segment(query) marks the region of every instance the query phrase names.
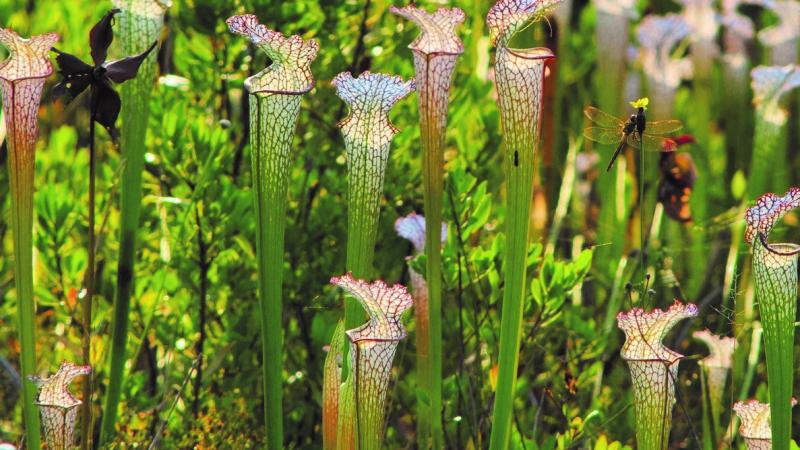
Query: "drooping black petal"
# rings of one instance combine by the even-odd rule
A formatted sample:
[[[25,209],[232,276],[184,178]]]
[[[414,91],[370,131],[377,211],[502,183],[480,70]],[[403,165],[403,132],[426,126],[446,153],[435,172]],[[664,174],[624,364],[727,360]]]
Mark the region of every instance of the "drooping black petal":
[[[111,135],[113,139],[116,139],[116,131],[115,124],[121,108],[121,101],[119,96],[107,80],[93,84],[93,102],[91,106],[94,120],[106,128]]]
[[[115,14],[121,11],[118,9],[112,9],[94,26],[90,32],[90,39],[91,55],[95,66],[99,66],[103,64],[107,56],[107,51],[113,40],[112,20]]]
[[[157,40],[144,52],[138,55],[127,57],[123,59],[110,62],[106,66],[106,73],[107,77],[116,83],[120,83],[134,78],[136,75],[140,66],[144,60],[157,45]]]
[[[56,85],[54,92],[60,95],[68,92],[73,99],[85,90],[91,82],[91,77],[92,67],[82,61],[73,55],[62,52],[55,48],[51,49],[57,53],[56,61],[63,79]]]

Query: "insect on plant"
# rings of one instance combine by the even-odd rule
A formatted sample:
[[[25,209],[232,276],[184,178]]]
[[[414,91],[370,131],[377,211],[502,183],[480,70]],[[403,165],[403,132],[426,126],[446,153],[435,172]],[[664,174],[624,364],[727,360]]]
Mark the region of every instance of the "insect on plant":
[[[639,149],[645,148],[651,151],[661,151],[662,143],[666,136],[681,129],[683,124],[677,120],[666,120],[651,122],[647,122],[645,112],[649,101],[646,97],[630,103],[636,110],[636,114],[632,114],[626,121],[591,106],[585,107],[584,112],[585,116],[596,125],[584,129],[584,137],[592,141],[602,144],[617,144],[617,147],[605,171],[610,171],[615,161],[626,145]]]

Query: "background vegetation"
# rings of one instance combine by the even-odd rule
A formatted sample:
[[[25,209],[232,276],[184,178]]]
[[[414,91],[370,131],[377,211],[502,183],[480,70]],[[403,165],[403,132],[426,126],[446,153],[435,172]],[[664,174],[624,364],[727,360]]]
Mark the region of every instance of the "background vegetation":
[[[226,29],[224,20],[235,13],[254,12],[269,27],[321,41],[320,55],[313,67],[318,86],[304,97],[295,142],[297,159],[292,169],[284,281],[285,379],[285,431],[287,448],[320,448],[322,362],[342,305],[341,294],[327,282],[344,271],[347,220],[344,146],[336,124],[347,112],[329,82],[339,71],[377,71],[413,77],[412,55],[406,47],[417,31],[388,11],[389,1],[179,0],[169,10],[159,62],[162,74],[152,99],[135,293],[132,306],[129,372],[124,388],[119,448],[147,446],[163,424],[163,448],[257,448],[262,439],[261,371],[253,210],[246,124],[248,103],[242,81],[268,64],[263,55]],[[596,103],[595,7],[580,0],[573,6],[566,30],[553,22],[529,29],[526,39],[558,50],[545,99],[544,143],[532,217],[533,233],[515,421],[515,445],[521,448],[615,448],[610,442],[634,443],[629,371],[618,355],[622,337],[613,320],[617,311],[631,306],[621,286],[637,281],[635,252],[626,268],[598,242],[597,208],[602,200],[593,188],[612,149],[600,147],[597,166],[591,148],[582,146],[583,106]],[[444,417],[448,448],[481,448],[488,443],[500,310],[504,212],[501,133],[491,68],[492,53],[484,22],[490,1],[456,1],[468,17],[460,33],[466,45],[453,82],[446,156],[445,215],[449,230],[444,251]],[[707,198],[702,215],[689,225],[670,224],[649,256],[655,276],[648,305],[667,307],[675,297],[698,303],[701,317],[680,325],[667,345],[692,357],[682,363],[672,439],[673,448],[694,448],[701,421],[699,369],[695,361],[707,350],[689,339],[691,331],[704,328],[738,337],[734,375],[726,405],[737,399],[749,371],[755,376],[742,395],[766,400],[764,364],[747,362],[755,314],[746,261],[730,266],[728,255],[748,252],[731,241],[750,161],[750,146],[722,120],[725,91],[718,68],[713,73],[709,130],[692,129],[696,107],[692,82],[686,80],[677,91],[673,116],[689,124],[686,131],[709,138],[690,147],[691,153],[709,155],[711,171],[698,174]],[[79,290],[87,260],[88,118],[83,109],[47,98],[43,102],[36,174],[36,297],[40,372],[54,372],[61,360],[80,361]],[[393,109],[392,120],[401,131],[392,143],[375,265],[384,280],[408,284],[409,243],[395,235],[393,221],[413,211],[422,212],[421,167],[416,99],[412,96]],[[99,134],[98,208],[108,219],[102,230],[92,344],[97,381],[97,412],[106,378],[117,249],[119,154],[103,132]],[[18,355],[6,167],[0,169],[0,441],[17,441],[21,435],[21,414],[14,368]],[[60,50],[86,57],[88,29],[111,7],[111,2],[0,0],[0,25],[26,35],[55,31],[61,35]],[[413,339],[402,342],[396,360],[385,446],[410,449],[414,443],[415,379]],[[571,143],[579,146],[577,177],[561,229],[548,241]],[[798,119],[795,114],[789,120],[787,159],[773,161],[775,178],[797,182]],[[626,252],[639,248],[635,213],[626,226],[609,231],[626,237]],[[742,8],[760,30],[778,19],[759,5]],[[681,10],[676,3],[662,0],[637,4],[640,15]],[[747,53],[753,65],[765,60],[764,50],[753,41]],[[737,110],[747,131],[752,129],[752,110]],[[201,349],[205,360],[200,373],[191,369]],[[645,187],[653,193],[658,178],[653,168]],[[580,250],[598,245],[593,261]],[[1,147],[0,165],[7,163],[5,146]],[[796,216],[785,220],[795,232]]]

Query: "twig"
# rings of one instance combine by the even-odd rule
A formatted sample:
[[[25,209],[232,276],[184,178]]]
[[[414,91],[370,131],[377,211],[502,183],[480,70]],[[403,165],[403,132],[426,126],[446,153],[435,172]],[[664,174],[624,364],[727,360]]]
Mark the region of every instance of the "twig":
[[[178,402],[182,398],[182,393],[192,376],[192,372],[196,370],[200,362],[200,357],[198,356],[189,370],[177,392],[166,418],[162,420],[151,442],[148,447],[148,450],[153,450],[157,448],[159,444],[161,435]]]

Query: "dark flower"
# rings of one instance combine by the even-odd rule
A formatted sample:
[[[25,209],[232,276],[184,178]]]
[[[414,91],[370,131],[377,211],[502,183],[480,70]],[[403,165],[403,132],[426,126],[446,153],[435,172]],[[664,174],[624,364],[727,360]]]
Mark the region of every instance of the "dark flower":
[[[72,100],[89,88],[91,93],[90,107],[91,119],[99,123],[107,129],[114,139],[116,136],[115,124],[121,108],[121,100],[114,88],[114,83],[121,83],[135,77],[142,62],[156,46],[156,41],[143,53],[106,63],[107,51],[113,40],[112,19],[119,9],[112,9],[90,30],[90,44],[93,67],[85,63],[77,57],[54,48],[52,50],[57,53],[56,59],[62,79],[55,89],[57,94],[69,93]]]

